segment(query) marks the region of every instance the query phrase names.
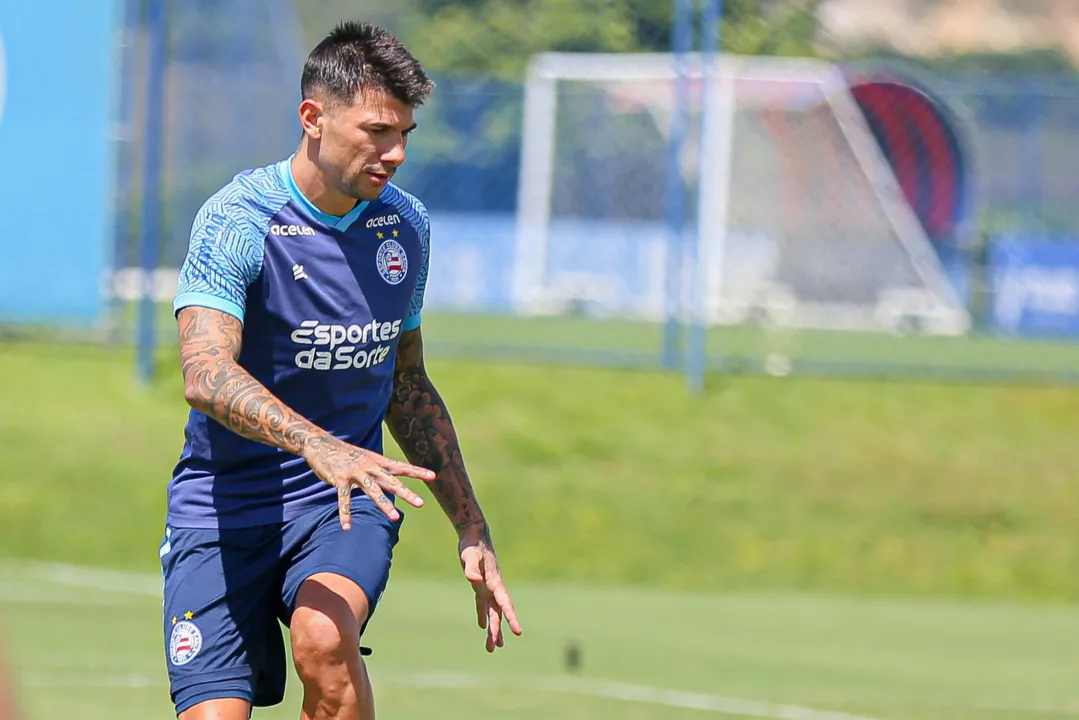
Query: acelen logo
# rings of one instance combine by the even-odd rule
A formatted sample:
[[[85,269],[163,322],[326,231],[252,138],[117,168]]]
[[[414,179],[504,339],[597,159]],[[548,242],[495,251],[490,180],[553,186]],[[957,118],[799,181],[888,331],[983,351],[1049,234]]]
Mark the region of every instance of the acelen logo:
[[[366,226],[369,229],[379,227],[391,227],[401,223],[401,219],[399,215],[395,214],[390,214],[390,215],[373,218],[367,221]]]
[[[315,236],[316,232],[310,227],[298,225],[280,225],[274,224],[270,226],[270,233],[275,236]]]

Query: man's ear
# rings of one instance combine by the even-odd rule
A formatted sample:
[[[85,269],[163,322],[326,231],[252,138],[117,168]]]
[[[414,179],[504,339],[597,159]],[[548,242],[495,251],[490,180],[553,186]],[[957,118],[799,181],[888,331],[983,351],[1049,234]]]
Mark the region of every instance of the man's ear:
[[[310,98],[302,100],[298,110],[303,133],[313,140],[317,140],[321,139],[322,131],[322,127],[325,120],[325,111],[322,103]]]

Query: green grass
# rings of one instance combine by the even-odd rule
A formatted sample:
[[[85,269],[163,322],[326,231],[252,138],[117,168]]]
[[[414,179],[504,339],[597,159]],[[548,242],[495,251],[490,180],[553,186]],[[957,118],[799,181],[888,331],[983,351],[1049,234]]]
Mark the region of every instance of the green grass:
[[[493,657],[484,654],[447,523],[435,504],[408,512],[391,583],[368,636],[381,718],[643,718],[745,720],[734,702],[774,703],[889,720],[1048,720],[1078,716],[1079,614],[1079,389],[981,386],[712,375],[705,394],[692,397],[677,374],[438,358],[429,366],[452,412],[527,634]],[[102,577],[19,564],[0,564],[0,638],[20,681],[20,697],[33,719],[116,717],[170,717],[161,645],[157,566],[167,479],[181,447],[185,409],[173,350],[162,350],[161,379],[148,389],[135,385],[131,354],[97,347],[22,342],[0,344],[0,459],[0,555],[138,570],[127,591],[93,587]],[[426,332],[434,347],[478,352],[480,342],[526,343],[509,325],[486,337],[429,317]],[[285,703],[255,718],[295,718],[300,696],[294,677]],[[584,648],[580,675],[568,677],[561,659],[570,639]],[[1063,363],[1062,348],[1041,350],[1047,365]],[[712,710],[665,706],[689,699]]]
[[[1047,720],[1077,716],[1079,701],[1073,670],[1079,662],[1079,607],[1041,609],[998,603],[955,603],[788,593],[694,593],[518,583],[514,589],[526,634],[489,657],[470,611],[470,591],[464,582],[393,579],[366,638],[376,651],[370,661],[382,718],[598,718],[740,718],[749,716],[719,711],[739,700],[752,701],[755,711],[768,702],[891,720]],[[168,717],[170,712],[161,637],[158,580],[152,575],[122,579],[129,592],[89,587],[111,577],[8,564],[0,569],[0,609],[4,623],[5,653],[19,680],[19,696],[31,720],[76,717],[86,720],[115,717],[120,702],[124,717]],[[668,701],[677,691],[703,693],[708,712],[609,697],[629,683],[638,695]],[[301,693],[293,675],[284,705],[256,713],[256,718],[295,718]],[[582,666],[571,676],[564,667],[564,649],[571,639],[581,647]]]
[[[461,432],[464,452],[510,580],[565,581],[705,590],[770,589],[1072,601],[1079,599],[1079,452],[1079,390],[730,376],[713,376],[703,396],[689,396],[680,377],[661,373],[434,360],[429,365]],[[0,414],[0,453],[5,465],[0,487],[0,554],[153,570],[162,529],[167,479],[181,447],[185,410],[176,361],[163,352],[161,380],[151,388],[136,388],[130,355],[101,348],[17,343],[0,346],[5,413]],[[400,577],[447,578],[457,574],[452,533],[435,503],[408,513],[396,563]]]

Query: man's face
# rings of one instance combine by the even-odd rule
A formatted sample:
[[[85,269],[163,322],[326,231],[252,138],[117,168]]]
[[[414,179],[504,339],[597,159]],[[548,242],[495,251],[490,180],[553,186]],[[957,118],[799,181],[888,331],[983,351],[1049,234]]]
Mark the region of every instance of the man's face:
[[[378,89],[368,89],[349,105],[339,104],[327,109],[322,128],[319,156],[319,163],[328,181],[334,184],[342,193],[360,200],[376,200],[398,168],[404,163],[408,136],[415,126],[413,108],[399,101],[388,92]]]

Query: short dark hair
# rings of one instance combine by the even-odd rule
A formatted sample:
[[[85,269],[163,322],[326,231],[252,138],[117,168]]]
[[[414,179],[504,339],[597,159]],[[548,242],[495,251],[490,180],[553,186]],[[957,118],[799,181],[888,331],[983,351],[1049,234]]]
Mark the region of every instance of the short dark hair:
[[[365,88],[375,87],[388,92],[401,102],[411,106],[423,105],[434,86],[419,62],[398,38],[382,27],[364,22],[345,21],[341,23],[313,49],[305,63],[301,77],[301,93],[304,100],[320,93],[330,100],[348,104],[357,99]]]

